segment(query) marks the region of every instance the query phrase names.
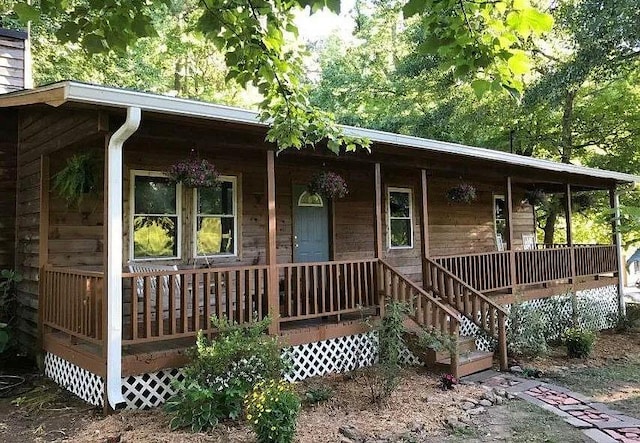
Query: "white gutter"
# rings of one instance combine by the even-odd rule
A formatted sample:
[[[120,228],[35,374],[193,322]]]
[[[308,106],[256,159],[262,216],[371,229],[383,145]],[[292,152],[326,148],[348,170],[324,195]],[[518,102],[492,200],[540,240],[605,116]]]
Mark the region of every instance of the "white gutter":
[[[111,136],[108,144],[106,169],[108,190],[107,211],[108,228],[107,249],[107,295],[107,400],[112,409],[116,409],[126,402],[122,394],[122,287],[122,272],[123,262],[122,258],[123,242],[123,144],[139,127],[141,119],[141,109],[137,107],[128,107],[126,120],[122,126]]]

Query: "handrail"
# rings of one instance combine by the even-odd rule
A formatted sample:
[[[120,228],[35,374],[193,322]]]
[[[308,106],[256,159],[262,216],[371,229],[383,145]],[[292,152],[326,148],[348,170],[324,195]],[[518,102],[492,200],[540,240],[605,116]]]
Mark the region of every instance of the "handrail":
[[[466,289],[473,292],[477,296],[487,303],[491,305],[495,308],[502,312],[503,314],[508,315],[508,312],[500,305],[496,303],[489,298],[466,283],[454,274],[449,271],[445,268],[440,265],[436,262],[429,258],[425,258],[426,261],[446,274],[456,282],[462,286]]]
[[[379,259],[379,261],[382,265],[386,267],[395,274],[403,281],[414,289],[419,293],[427,298],[439,308],[443,310],[452,317],[458,320],[462,320],[461,319],[460,313],[449,306],[442,303],[436,298],[431,295],[426,291],[415,283],[409,279],[396,268],[391,265],[383,259]]]
[[[508,314],[505,309],[463,281],[438,263],[428,258],[424,258],[426,266],[425,287],[453,307],[483,331],[498,340],[498,349],[500,356],[500,365],[503,370],[507,370],[507,352],[506,321]]]

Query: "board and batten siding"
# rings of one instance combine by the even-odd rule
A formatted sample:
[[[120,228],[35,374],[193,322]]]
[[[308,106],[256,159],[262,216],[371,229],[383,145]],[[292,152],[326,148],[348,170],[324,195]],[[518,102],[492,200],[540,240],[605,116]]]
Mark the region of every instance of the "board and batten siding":
[[[53,110],[45,109],[21,109],[19,119],[19,130],[17,164],[16,223],[16,269],[24,278],[17,288],[18,296],[18,340],[29,349],[32,349],[37,333],[38,286],[40,259],[40,232],[41,217],[40,213],[41,171],[42,157],[87,139],[92,136],[98,137],[98,113],[90,111]],[[59,210],[57,205],[53,210]]]
[[[25,45],[26,33],[15,31],[0,29],[0,94],[18,90],[24,89],[25,85]]]

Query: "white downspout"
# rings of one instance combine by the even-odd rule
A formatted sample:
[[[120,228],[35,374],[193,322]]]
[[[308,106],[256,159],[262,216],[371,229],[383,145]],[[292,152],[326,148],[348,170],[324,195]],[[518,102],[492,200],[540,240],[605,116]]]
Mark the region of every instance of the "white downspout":
[[[122,257],[123,245],[123,144],[139,127],[141,119],[141,109],[137,107],[128,107],[126,120],[122,126],[110,137],[107,155],[108,212],[107,269],[107,284],[108,290],[107,301],[107,397],[109,405],[114,409],[126,402],[122,394],[122,357],[122,273],[123,261]]]

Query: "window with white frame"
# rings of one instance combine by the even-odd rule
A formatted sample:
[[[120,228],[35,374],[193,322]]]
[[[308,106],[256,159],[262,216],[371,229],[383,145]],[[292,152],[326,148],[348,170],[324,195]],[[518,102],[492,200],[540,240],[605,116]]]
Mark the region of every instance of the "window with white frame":
[[[131,223],[132,241],[131,256],[133,260],[167,259],[180,257],[180,189],[180,185],[172,181],[164,174],[159,172],[139,171],[131,171],[131,194],[132,210]]]
[[[493,195],[494,221],[494,228],[496,239],[500,239],[503,242],[506,238],[506,228],[507,224],[506,213],[506,201],[504,195]],[[500,245],[497,246],[500,248]]]
[[[220,177],[220,186],[213,188],[204,188],[195,190],[195,236],[195,256],[200,256],[237,255],[237,181],[235,177]]]
[[[389,247],[393,249],[396,248],[413,248],[413,240],[412,199],[412,193],[410,189],[402,188],[388,188],[388,229]]]

